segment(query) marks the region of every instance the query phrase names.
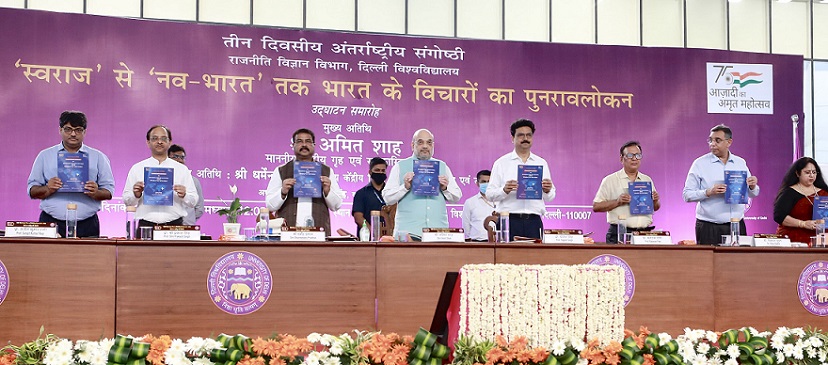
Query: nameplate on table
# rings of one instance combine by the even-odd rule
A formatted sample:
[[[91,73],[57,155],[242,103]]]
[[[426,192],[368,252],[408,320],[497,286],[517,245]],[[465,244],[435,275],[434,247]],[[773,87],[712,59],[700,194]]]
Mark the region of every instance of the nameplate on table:
[[[669,231],[634,231],[633,230],[631,244],[649,245],[673,245],[672,238]]]
[[[154,225],[152,240],[174,241],[198,241],[201,237],[200,226],[196,225]]]
[[[12,221],[7,221],[6,224],[5,237],[19,237],[42,238],[57,238],[57,227],[55,223],[34,222]]]
[[[771,234],[753,234],[753,246],[758,247],[792,247],[790,239],[787,235]]]
[[[326,233],[323,227],[286,227],[282,229],[280,237],[282,242],[289,241],[314,242],[326,242]]]
[[[578,229],[545,229],[543,232],[543,243],[548,244],[585,244],[584,240],[583,231]]]
[[[465,242],[464,232],[463,228],[422,228],[422,242]]]

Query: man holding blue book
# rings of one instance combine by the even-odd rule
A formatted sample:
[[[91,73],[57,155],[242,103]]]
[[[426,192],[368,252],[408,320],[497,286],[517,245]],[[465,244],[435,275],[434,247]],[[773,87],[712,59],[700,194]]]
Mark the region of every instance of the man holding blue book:
[[[739,219],[741,236],[746,234],[746,227],[743,219],[747,197],[757,197],[760,191],[757,178],[751,175],[744,159],[733,154],[728,150],[733,142],[731,129],[725,125],[721,124],[712,128],[707,142],[710,152],[696,159],[692,164],[688,173],[683,191],[683,199],[687,202],[697,202],[695,231],[697,244],[713,245],[721,243],[721,236],[730,234],[730,219]],[[730,184],[726,183],[726,174],[734,176]],[[735,196],[745,200],[729,201],[727,199]],[[738,190],[740,194],[733,194],[734,190]],[[746,189],[748,194],[743,194]]]
[[[509,212],[509,239],[513,240],[515,236],[540,239],[543,226],[542,217],[546,212],[546,203],[553,200],[556,194],[547,162],[541,157],[531,153],[535,128],[534,123],[527,119],[520,119],[511,124],[510,129],[514,150],[496,160],[491,170],[491,177],[486,192],[486,197],[497,205],[497,213]]]
[[[621,169],[603,178],[598,191],[593,201],[593,212],[607,212],[607,220],[609,227],[606,236],[606,243],[618,243],[618,235],[617,231],[620,217],[625,219],[625,223],[630,231],[649,231],[654,229],[652,216],[654,211],[660,209],[660,199],[651,178],[639,170],[643,155],[640,143],[636,141],[628,141],[620,149],[620,157]]]
[[[446,202],[454,203],[460,200],[462,193],[450,169],[446,163],[433,157],[435,143],[433,134],[428,129],[420,129],[414,133],[411,144],[413,153],[411,157],[401,160],[393,166],[388,176],[387,186],[383,190],[382,195],[388,205],[398,204],[395,217],[394,235],[397,236],[403,232],[420,236],[423,228],[449,228],[448,217],[446,209]]]
[[[267,208],[278,213],[278,217],[284,218],[287,226],[309,226],[324,227],[326,234],[331,234],[330,211],[338,211],[346,194],[338,186],[336,177],[330,167],[313,160],[315,149],[315,135],[311,130],[303,128],[294,132],[291,139],[294,152],[294,159],[278,167],[272,176],[266,191],[266,204]]]
[[[182,225],[184,217],[188,214],[187,209],[193,208],[199,199],[198,194],[189,169],[184,165],[167,156],[172,140],[171,131],[164,125],[154,125],[146,132],[146,142],[151,152],[151,157],[141,161],[132,166],[128,173],[123,193],[123,201],[126,206],[137,206],[135,218],[139,219],[138,227],[151,227],[157,225]]]
[[[28,194],[33,199],[41,199],[39,222],[56,223],[58,232],[65,232],[67,203],[77,203],[77,237],[96,237],[100,235],[100,225],[97,214],[101,207],[101,201],[111,199],[115,184],[109,159],[104,153],[83,143],[87,127],[87,119],[84,113],[76,111],[64,111],[59,118],[59,133],[62,139],[62,143],[43,150],[37,156],[28,179]]]

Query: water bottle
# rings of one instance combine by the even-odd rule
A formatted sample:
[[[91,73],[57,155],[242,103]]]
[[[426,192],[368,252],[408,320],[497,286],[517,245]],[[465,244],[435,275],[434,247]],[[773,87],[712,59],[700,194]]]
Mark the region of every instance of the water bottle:
[[[77,209],[77,203],[68,203],[66,207],[66,227],[65,238],[77,238],[77,226],[78,222]]]
[[[359,240],[363,242],[368,242],[370,239],[370,231],[367,224],[367,220],[363,220],[362,225],[359,231]]]
[[[255,234],[259,237],[267,237],[270,233],[270,227],[269,223],[270,221],[269,216],[270,216],[268,208],[260,208],[256,225],[256,230]]]
[[[315,227],[314,220],[312,216],[307,216],[305,220],[305,226],[308,227]]]
[[[815,247],[826,247],[826,228],[824,219],[815,220],[816,225],[815,236],[816,238]]]
[[[380,211],[373,210],[370,214],[370,240],[374,242],[378,242],[381,237],[381,222]]]
[[[135,231],[137,228],[137,223],[135,219],[136,206],[126,206],[126,234],[125,238],[128,240],[135,239]]]
[[[500,227],[499,236],[497,241],[503,243],[510,242],[511,238],[510,233],[510,228],[509,212],[505,211],[499,212],[499,223]]]
[[[627,235],[626,216],[618,216],[617,229],[617,242],[620,244],[628,244],[627,239]]]
[[[731,218],[730,223],[730,246],[739,246],[740,228],[740,219],[736,218]]]

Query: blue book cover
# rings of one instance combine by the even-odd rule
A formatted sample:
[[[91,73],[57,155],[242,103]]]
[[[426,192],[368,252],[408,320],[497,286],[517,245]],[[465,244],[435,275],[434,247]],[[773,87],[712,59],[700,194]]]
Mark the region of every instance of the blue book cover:
[[[62,192],[84,192],[84,185],[89,180],[88,171],[89,166],[88,155],[81,153],[73,153],[62,151],[58,153],[57,165],[58,177],[62,182],[62,187],[57,191]]]
[[[304,161],[294,161],[294,178],[296,182],[293,188],[293,193],[296,198],[318,198],[322,197],[321,166],[318,162]]]
[[[147,205],[168,206],[173,206],[173,201],[174,169],[161,167],[144,167],[144,181],[143,204]]]
[[[538,200],[542,199],[542,192],[543,166],[539,165],[518,165],[518,180],[517,199]]]
[[[726,187],[725,198],[727,204],[747,204],[748,200],[748,188],[746,180],[747,178],[747,171],[725,170],[724,173]]]
[[[646,215],[653,214],[654,210],[654,203],[652,197],[652,183],[647,181],[635,181],[628,184],[629,193],[631,197],[630,206],[630,214],[635,215]]]
[[[413,168],[414,176],[412,182],[412,191],[415,195],[436,196],[440,193],[439,177],[439,162],[431,160],[414,160]]]
[[[812,219],[814,220],[821,219],[828,220],[828,196],[815,196],[813,203],[813,212]]]

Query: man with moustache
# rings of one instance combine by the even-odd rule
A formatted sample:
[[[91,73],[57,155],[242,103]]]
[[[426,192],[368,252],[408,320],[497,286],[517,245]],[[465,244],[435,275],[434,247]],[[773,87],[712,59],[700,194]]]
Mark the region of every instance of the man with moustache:
[[[519,119],[510,126],[512,141],[515,147],[513,151],[499,158],[494,164],[491,170],[491,178],[485,194],[489,200],[496,203],[498,213],[509,212],[509,223],[510,240],[517,236],[540,239],[543,226],[541,217],[546,213],[546,202],[551,202],[554,198],[556,193],[547,162],[541,157],[531,153],[535,126],[533,122],[527,119]],[[542,191],[542,199],[518,199],[517,195],[518,185],[518,170],[520,165],[526,165],[541,166],[543,170],[541,183]]]
[[[736,218],[740,220],[740,231],[743,236],[747,233],[743,218],[745,209],[745,204],[727,204],[725,200],[725,193],[727,189],[724,179],[724,170],[747,171],[748,196],[755,197],[760,193],[757,177],[751,175],[744,159],[733,154],[728,150],[732,143],[732,130],[725,125],[721,124],[712,128],[707,142],[711,152],[696,159],[692,164],[688,173],[683,191],[683,199],[687,202],[697,202],[695,231],[697,244],[713,245],[721,243],[721,236],[730,234],[730,218]]]
[[[415,132],[412,138],[412,156],[400,161],[391,169],[386,186],[382,195],[388,205],[398,204],[395,219],[395,237],[400,231],[421,236],[423,228],[449,228],[448,217],[446,209],[446,202],[456,203],[461,198],[462,193],[450,169],[445,162],[432,158],[435,144],[433,135],[428,129],[420,129]],[[429,160],[436,161],[439,165],[438,181],[440,193],[435,196],[419,195],[411,192],[414,175],[414,160]]]
[[[66,209],[68,203],[76,203],[78,216],[77,237],[96,237],[100,235],[100,225],[97,213],[101,208],[101,201],[111,199],[115,184],[109,159],[102,152],[83,143],[87,128],[87,119],[84,113],[76,111],[64,111],[59,118],[59,132],[63,142],[44,150],[37,155],[27,182],[29,196],[33,199],[41,199],[39,222],[56,223],[58,233],[64,234],[66,230]],[[79,153],[87,157],[88,180],[83,187],[83,192],[61,192],[64,182],[58,176],[58,156],[59,152]]]
[[[139,220],[138,227],[151,227],[157,225],[182,225],[184,217],[188,214],[187,208],[193,208],[199,199],[195,185],[189,169],[184,165],[168,157],[168,150],[172,141],[171,132],[165,125],[154,125],[146,133],[147,146],[151,149],[151,157],[137,163],[130,168],[123,192],[123,201],[126,206],[137,206],[135,217]],[[173,206],[155,205],[146,205],[143,201],[145,167],[160,167],[173,169]]]
[[[657,211],[660,207],[660,199],[651,178],[639,171],[641,160],[643,156],[640,143],[636,141],[629,141],[620,148],[620,161],[622,165],[622,169],[607,176],[603,179],[593,202],[593,212],[607,212],[607,221],[610,225],[606,235],[606,243],[618,243],[618,236],[617,232],[619,217],[624,216],[629,231],[650,231],[655,228],[652,225],[652,214],[642,215],[630,215],[630,206],[631,196],[628,191],[629,183],[636,181],[650,182],[652,187],[653,209]]]
[[[364,221],[370,227],[371,222],[369,218],[366,222],[366,218],[370,216],[370,211],[380,211],[385,204],[385,202],[382,197],[382,191],[385,186],[387,165],[386,161],[379,157],[375,157],[370,160],[369,168],[370,178],[371,182],[356,192],[354,196],[352,211],[352,215],[357,226],[356,232],[358,233]]]
[[[317,198],[303,197],[295,197],[293,188],[296,183],[294,175],[294,161],[301,161],[312,162],[315,149],[315,134],[308,129],[302,128],[295,131],[292,136],[292,146],[294,151],[295,159],[283,165],[279,166],[272,176],[266,191],[266,207],[272,211],[276,211],[279,217],[284,218],[287,226],[315,226],[324,227],[326,233],[331,234],[330,211],[337,211],[340,207],[345,196],[344,192],[339,188],[336,177],[331,168],[321,163],[321,175],[322,197]]]

